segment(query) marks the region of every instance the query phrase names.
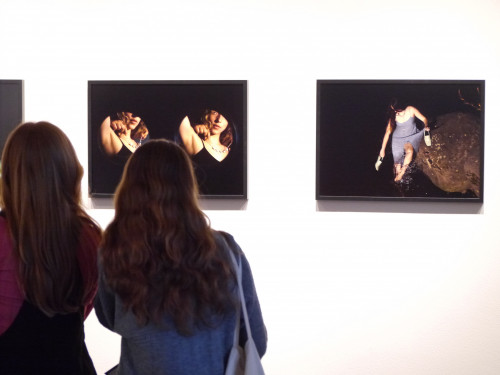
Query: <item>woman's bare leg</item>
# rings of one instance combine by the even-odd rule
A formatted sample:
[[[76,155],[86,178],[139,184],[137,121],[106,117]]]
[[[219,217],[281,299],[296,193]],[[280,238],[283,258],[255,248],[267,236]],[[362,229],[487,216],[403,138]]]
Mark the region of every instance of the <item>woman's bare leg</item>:
[[[398,176],[401,170],[401,164],[394,164],[394,168],[393,169],[395,178],[397,176]]]
[[[398,164],[396,168],[395,181],[400,181],[403,177],[407,169],[413,158],[414,151],[413,147],[410,143],[406,143],[404,147],[405,153],[405,155],[402,166]]]

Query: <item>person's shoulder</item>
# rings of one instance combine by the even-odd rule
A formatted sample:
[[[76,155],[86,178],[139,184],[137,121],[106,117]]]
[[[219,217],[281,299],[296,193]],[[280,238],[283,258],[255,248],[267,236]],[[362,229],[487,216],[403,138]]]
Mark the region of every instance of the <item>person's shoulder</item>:
[[[232,235],[224,231],[216,230],[212,229],[212,234],[216,242],[220,244],[226,243],[228,244],[233,241],[234,241],[234,239]]]
[[[213,230],[214,236],[225,240],[225,241],[230,243],[235,242],[233,235],[227,232],[219,230]]]
[[[234,238],[230,233],[220,230],[213,230],[214,236],[219,237],[221,237],[227,240],[229,239],[234,240]]]
[[[226,245],[232,250],[235,255],[239,255],[242,253],[241,249],[237,243],[234,238],[230,233],[223,231],[215,231],[214,229],[213,233],[216,240],[216,242],[228,244]]]

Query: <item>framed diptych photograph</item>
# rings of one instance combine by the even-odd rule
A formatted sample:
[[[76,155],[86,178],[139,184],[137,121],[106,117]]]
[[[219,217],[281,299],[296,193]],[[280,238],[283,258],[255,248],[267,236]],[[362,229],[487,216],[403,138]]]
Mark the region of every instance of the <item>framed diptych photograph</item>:
[[[113,195],[121,176],[125,164],[129,157],[138,147],[152,139],[164,138],[179,143],[191,156],[202,198],[223,198],[246,199],[247,195],[247,148],[246,134],[247,128],[247,81],[88,81],[89,172],[89,194],[93,197]]]
[[[23,80],[0,80],[0,158],[3,151],[3,148],[8,136],[13,129],[23,121]]]
[[[389,200],[483,202],[485,81],[479,80],[443,81],[371,80],[318,80],[317,84],[316,199]]]

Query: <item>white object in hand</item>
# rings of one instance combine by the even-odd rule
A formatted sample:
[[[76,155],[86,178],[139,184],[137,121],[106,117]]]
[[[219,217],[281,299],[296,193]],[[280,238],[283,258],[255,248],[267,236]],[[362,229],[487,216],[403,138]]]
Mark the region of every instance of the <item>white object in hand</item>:
[[[431,146],[431,142],[430,131],[426,130],[424,130],[424,138],[425,144],[429,147]]]

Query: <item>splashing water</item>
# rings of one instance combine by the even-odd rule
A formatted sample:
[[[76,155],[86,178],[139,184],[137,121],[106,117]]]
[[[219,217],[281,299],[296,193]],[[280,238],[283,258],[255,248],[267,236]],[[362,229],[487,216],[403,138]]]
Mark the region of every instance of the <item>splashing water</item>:
[[[394,184],[397,191],[403,196],[407,193],[412,191],[413,189],[414,178],[413,175],[418,169],[415,163],[411,162],[408,166],[401,180],[397,181],[394,181]]]

